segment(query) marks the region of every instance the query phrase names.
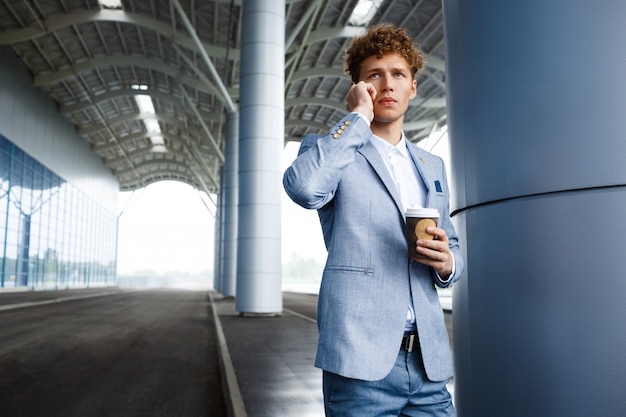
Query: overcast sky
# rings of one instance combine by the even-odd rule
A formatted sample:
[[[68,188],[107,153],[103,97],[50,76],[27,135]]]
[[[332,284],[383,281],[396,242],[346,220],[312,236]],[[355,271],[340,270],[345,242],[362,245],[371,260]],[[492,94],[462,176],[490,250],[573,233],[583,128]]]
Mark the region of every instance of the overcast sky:
[[[150,269],[160,273],[175,271],[196,273],[213,269],[214,225],[214,218],[203,203],[198,193],[192,187],[180,182],[162,181],[151,185],[134,193],[126,192],[120,194],[118,204],[118,213],[122,213],[119,219],[118,274],[122,275],[141,270]],[[316,212],[303,209],[292,202],[282,191],[282,252],[283,262],[288,261],[293,253],[308,258],[314,258],[323,263],[327,257]],[[285,149],[283,157],[283,170],[287,167],[296,156],[299,143],[291,142]],[[214,206],[206,200],[213,213]]]

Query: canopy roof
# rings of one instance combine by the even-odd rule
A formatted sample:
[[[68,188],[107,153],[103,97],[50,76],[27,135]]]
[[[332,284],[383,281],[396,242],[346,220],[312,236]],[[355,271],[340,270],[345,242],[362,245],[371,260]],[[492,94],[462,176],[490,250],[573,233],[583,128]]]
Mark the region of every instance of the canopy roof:
[[[44,90],[58,105],[59,112],[71,122],[118,179],[122,191],[133,190],[161,180],[178,180],[210,194],[219,190],[219,170],[224,160],[225,114],[238,108],[241,29],[241,0],[123,0],[120,8],[105,8],[96,0],[0,0],[0,44],[11,48],[32,73],[34,85]],[[353,36],[363,32],[365,24],[392,23],[406,28],[426,54],[427,66],[418,80],[418,97],[413,100],[405,119],[404,129],[410,141],[417,142],[437,128],[446,124],[443,22],[441,0],[373,0],[380,5],[368,23],[350,21],[359,0],[286,0],[285,21],[285,141],[300,140],[306,133],[326,131],[345,114],[344,98],[351,82],[342,69],[344,51]],[[144,108],[136,98],[139,94],[151,97],[154,113]]]

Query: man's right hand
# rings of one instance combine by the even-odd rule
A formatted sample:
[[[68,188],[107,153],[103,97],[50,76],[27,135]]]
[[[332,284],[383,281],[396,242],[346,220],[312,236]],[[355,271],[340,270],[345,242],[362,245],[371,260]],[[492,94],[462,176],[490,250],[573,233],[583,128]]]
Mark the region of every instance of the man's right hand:
[[[361,81],[351,86],[346,96],[346,100],[347,102],[346,107],[349,112],[357,112],[363,115],[371,122],[374,118],[374,108],[373,104],[377,94],[376,90],[372,84]]]

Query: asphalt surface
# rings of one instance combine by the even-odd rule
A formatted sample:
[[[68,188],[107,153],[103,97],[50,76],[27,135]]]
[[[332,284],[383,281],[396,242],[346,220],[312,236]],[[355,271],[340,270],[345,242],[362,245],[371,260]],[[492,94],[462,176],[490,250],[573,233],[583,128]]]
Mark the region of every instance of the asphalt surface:
[[[149,416],[221,417],[226,415],[214,326],[206,291],[165,290],[125,291],[114,289],[90,291],[52,291],[28,293],[0,293],[0,416],[15,417],[71,417],[112,416],[130,417]],[[57,297],[77,297],[63,302],[56,302]],[[21,304],[20,308],[5,308]]]
[[[323,417],[322,372],[313,366],[317,339],[316,309],[317,295],[283,292],[283,313],[279,316],[243,316],[236,312],[234,299],[224,297],[212,291],[168,290],[132,290],[113,287],[66,291],[0,292],[0,417],[89,417],[93,416],[148,417],[226,417]],[[451,312],[447,310],[445,316],[450,336],[452,332]]]

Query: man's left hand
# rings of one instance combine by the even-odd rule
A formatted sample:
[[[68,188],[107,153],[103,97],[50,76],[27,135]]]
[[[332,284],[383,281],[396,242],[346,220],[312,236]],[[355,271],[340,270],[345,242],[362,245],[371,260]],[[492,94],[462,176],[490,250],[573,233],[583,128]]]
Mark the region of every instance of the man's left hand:
[[[447,280],[450,276],[452,272],[453,262],[453,257],[450,251],[449,246],[448,238],[444,229],[433,227],[427,227],[426,232],[434,236],[433,240],[417,240],[416,245],[416,251],[425,257],[413,258],[416,261],[431,267],[436,271],[442,280]]]

